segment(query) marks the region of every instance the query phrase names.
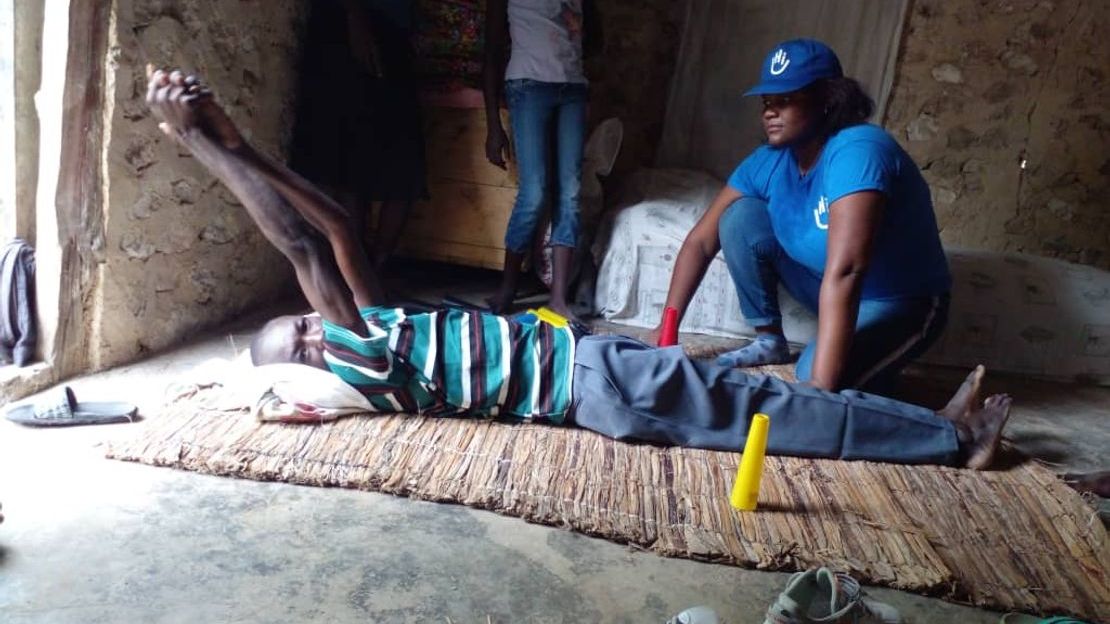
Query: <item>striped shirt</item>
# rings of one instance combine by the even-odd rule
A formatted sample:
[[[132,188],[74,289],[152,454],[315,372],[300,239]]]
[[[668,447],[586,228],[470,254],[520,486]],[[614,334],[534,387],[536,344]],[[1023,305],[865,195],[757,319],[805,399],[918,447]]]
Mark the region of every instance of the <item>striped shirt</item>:
[[[369,338],[324,320],[324,359],[330,370],[365,395],[376,409],[383,412],[404,412],[443,416],[461,415],[502,416],[562,423],[571,405],[571,388],[576,340],[570,328],[557,328],[545,323],[527,324],[493,314],[453,309],[408,315],[400,308],[369,307],[359,310],[369,329]]]

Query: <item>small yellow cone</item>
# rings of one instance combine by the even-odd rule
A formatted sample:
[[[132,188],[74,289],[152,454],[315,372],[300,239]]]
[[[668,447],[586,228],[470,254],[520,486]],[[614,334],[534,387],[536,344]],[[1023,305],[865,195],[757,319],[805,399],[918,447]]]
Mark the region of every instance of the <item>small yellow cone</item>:
[[[766,414],[758,413],[753,417],[729,501],[733,507],[742,511],[752,511],[756,510],[768,436],[770,418]]]

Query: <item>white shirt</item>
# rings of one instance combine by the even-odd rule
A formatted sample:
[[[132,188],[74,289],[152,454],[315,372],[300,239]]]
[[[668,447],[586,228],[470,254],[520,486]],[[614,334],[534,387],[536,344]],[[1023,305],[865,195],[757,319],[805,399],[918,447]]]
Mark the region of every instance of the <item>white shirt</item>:
[[[508,0],[508,19],[512,43],[510,59],[506,71],[505,80],[526,79],[556,83],[586,83],[582,60],[582,45],[583,23],[582,0]]]

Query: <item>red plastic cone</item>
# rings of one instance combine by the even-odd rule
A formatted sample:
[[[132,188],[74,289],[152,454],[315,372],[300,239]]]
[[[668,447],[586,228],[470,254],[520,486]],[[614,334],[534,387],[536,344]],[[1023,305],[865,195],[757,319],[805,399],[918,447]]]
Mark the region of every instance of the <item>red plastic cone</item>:
[[[678,344],[678,313],[676,309],[668,306],[664,309],[663,322],[658,342],[658,346],[663,347],[672,346]]]

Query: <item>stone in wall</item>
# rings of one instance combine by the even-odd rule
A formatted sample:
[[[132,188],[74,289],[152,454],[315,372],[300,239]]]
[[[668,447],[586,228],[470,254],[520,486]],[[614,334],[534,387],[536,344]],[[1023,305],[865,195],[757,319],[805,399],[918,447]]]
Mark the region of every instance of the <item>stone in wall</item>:
[[[923,169],[932,188],[944,243],[990,250],[1026,252],[1110,269],[1110,214],[1105,205],[1110,188],[1110,86],[1107,61],[1110,57],[1110,3],[1094,0],[915,0],[903,38],[902,51],[885,123]]]

